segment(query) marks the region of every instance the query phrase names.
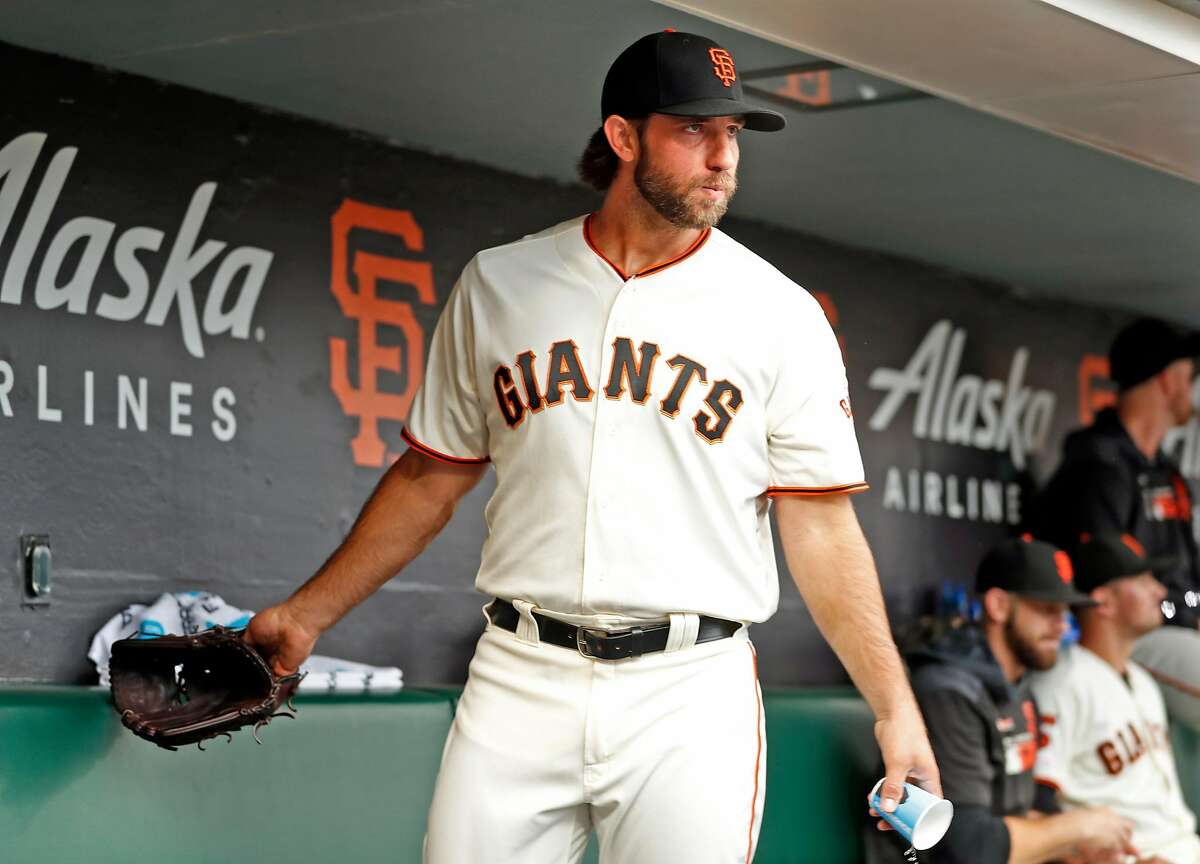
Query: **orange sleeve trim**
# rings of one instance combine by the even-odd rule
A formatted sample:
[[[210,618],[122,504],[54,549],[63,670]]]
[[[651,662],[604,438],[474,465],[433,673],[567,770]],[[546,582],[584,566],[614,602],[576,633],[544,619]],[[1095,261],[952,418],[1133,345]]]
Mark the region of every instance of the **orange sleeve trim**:
[[[783,496],[814,496],[834,494],[852,494],[864,491],[870,488],[866,482],[827,487],[768,487],[766,493],[768,497]]]
[[[1049,788],[1058,793],[1062,793],[1060,787],[1054,782],[1046,778],[1035,776],[1034,781],[1039,785]]]
[[[453,456],[442,453],[422,443],[413,436],[406,427],[401,431],[401,435],[410,446],[427,456],[451,464],[481,464],[489,462],[491,458],[466,458]]]
[[[699,250],[708,239],[711,234],[711,229],[705,229],[693,244],[684,251],[675,257],[643,269],[633,274],[631,278],[638,278],[654,274],[679,263]],[[591,250],[614,270],[623,281],[628,281],[631,277],[605,255],[593,241],[590,230],[590,225],[594,214],[589,214],[584,218],[583,229],[583,235],[586,243]]]

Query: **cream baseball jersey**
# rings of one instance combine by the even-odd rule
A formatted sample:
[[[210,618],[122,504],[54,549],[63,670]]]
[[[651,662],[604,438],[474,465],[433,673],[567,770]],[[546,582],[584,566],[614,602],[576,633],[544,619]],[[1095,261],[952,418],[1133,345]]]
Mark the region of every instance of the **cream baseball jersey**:
[[[684,254],[634,274],[624,274],[592,243],[588,217],[580,217],[508,245],[480,252],[466,267],[440,318],[404,436],[410,445],[431,456],[457,462],[493,462],[498,484],[485,512],[488,531],[476,584],[485,593],[564,613],[660,617],[672,612],[693,612],[749,622],[765,621],[778,605],[778,579],[768,516],[769,497],[848,492],[866,488],[839,346],[819,305],[809,294],[750,251],[715,228],[705,232]]]
[[[1128,665],[1128,681],[1104,659],[1076,644],[1063,652],[1053,670],[1035,675],[1032,685],[1042,719],[1043,746],[1039,749],[1035,769],[1036,780],[1057,790],[1063,807],[1106,806],[1134,821],[1133,844],[1143,856],[1156,855],[1175,864],[1200,864],[1200,840],[1195,833],[1195,818],[1183,800],[1168,734],[1167,719],[1161,692],[1148,673],[1132,661]]]

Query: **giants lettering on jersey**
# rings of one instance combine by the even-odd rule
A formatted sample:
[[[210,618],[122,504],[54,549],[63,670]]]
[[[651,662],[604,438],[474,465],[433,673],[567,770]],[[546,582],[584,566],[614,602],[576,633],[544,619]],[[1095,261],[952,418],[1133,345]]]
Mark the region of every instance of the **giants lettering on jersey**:
[[[501,364],[494,372],[493,385],[499,409],[507,425],[514,430],[529,416],[563,403],[568,389],[576,401],[586,402],[593,398],[594,390],[587,378],[577,345],[573,340],[561,340],[550,345],[547,355],[544,387],[539,386],[538,355],[530,349],[516,355],[514,367]],[[654,372],[662,353],[657,343],[642,341],[635,351],[633,339],[618,336],[613,342],[612,361],[603,390],[606,399],[619,400],[627,395],[635,404],[644,405],[649,400]],[[741,389],[726,379],[721,379],[712,383],[700,409],[691,419],[696,433],[711,445],[722,442],[743,400]],[[674,377],[670,390],[659,402],[659,412],[671,420],[680,415],[682,401],[693,383],[708,384],[708,369],[698,361],[679,353],[663,361]]]
[[[1150,724],[1148,730],[1143,730],[1144,734],[1140,734],[1136,726],[1131,722],[1123,729],[1117,729],[1112,739],[1103,741],[1096,749],[1097,754],[1108,773],[1115,776],[1121,773],[1126,767],[1135,763],[1150,749],[1162,749],[1168,746],[1166,730],[1154,724]]]

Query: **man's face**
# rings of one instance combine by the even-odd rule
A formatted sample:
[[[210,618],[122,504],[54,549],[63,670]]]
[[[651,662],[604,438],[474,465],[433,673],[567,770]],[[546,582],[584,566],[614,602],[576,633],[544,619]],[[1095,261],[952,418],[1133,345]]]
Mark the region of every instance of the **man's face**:
[[[658,214],[679,229],[702,229],[715,226],[726,211],[736,190],[736,171],[739,155],[737,137],[744,124],[740,117],[698,118],[651,114],[642,125],[639,136],[641,149],[634,173],[635,186]]]
[[[1175,425],[1182,425],[1189,420],[1193,412],[1193,379],[1195,375],[1195,363],[1189,357],[1172,362],[1166,369],[1168,406]]]
[[[1067,607],[1066,603],[1034,600],[1013,595],[1011,613],[1005,625],[1005,637],[1011,651],[1026,668],[1039,671],[1044,671],[1052,668],[1057,659],[1062,638],[1066,630],[1066,617]]]
[[[1138,637],[1159,627],[1162,622],[1161,604],[1166,595],[1166,588],[1148,571],[1137,575],[1120,578],[1109,582],[1106,587],[1111,594],[1114,621],[1131,637]]]

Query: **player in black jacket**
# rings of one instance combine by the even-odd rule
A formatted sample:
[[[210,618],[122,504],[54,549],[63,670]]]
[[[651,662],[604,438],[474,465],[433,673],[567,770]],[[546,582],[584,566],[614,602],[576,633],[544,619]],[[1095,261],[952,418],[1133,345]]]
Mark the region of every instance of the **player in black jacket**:
[[[1156,573],[1169,590],[1164,616],[1169,623],[1195,627],[1200,617],[1197,607],[1200,582],[1190,491],[1177,466],[1161,449],[1169,428],[1186,423],[1192,413],[1192,380],[1195,370],[1193,357],[1200,356],[1200,334],[1183,334],[1155,319],[1141,319],[1118,333],[1110,351],[1111,377],[1119,386],[1118,406],[1101,412],[1091,426],[1069,435],[1064,445],[1062,463],[1033,508],[1033,533],[1065,549],[1073,548],[1082,533],[1132,534],[1143,546],[1150,558],[1171,558],[1174,563],[1167,570]]]

